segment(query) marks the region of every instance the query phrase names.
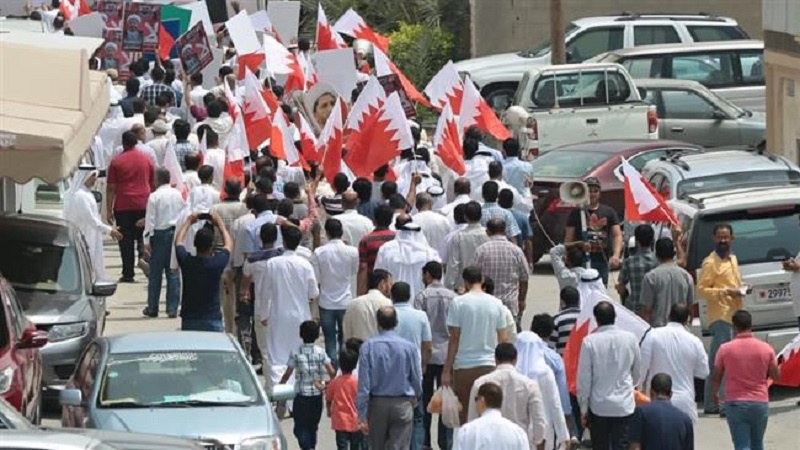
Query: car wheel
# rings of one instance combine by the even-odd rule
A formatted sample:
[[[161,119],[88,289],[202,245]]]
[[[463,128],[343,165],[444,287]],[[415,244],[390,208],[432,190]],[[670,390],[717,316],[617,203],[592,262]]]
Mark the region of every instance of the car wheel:
[[[486,86],[481,93],[484,98],[487,102],[498,115],[507,109],[512,104],[515,93],[517,89],[518,83],[497,83]]]

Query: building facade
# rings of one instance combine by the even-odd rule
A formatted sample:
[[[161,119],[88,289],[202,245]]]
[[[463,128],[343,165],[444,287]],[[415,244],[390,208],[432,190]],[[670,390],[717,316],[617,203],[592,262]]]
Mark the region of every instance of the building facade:
[[[800,165],[800,0],[770,0],[763,3],[763,21],[765,48],[765,71],[767,103],[767,148],[775,152],[782,154]]]

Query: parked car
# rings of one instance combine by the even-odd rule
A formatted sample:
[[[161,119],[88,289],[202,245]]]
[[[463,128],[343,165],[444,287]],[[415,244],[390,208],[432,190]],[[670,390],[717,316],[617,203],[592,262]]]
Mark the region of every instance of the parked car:
[[[25,449],[38,450],[202,450],[207,448],[188,440],[153,435],[123,432],[113,432],[94,430],[71,430],[33,430],[23,431],[19,430],[3,432],[0,442],[0,449],[8,449],[21,450]]]
[[[37,429],[34,425],[15,408],[2,398],[0,398],[0,431],[5,430],[32,430]]]
[[[216,443],[242,450],[288,447],[267,395],[234,336],[224,333],[182,332],[137,333],[99,338],[86,349],[66,389],[61,392],[62,426],[145,432],[190,438],[206,443]]]
[[[639,79],[634,81],[638,89],[643,92],[642,97],[646,102],[656,106],[659,120],[659,138],[664,139],[678,139],[707,147],[739,146],[762,149],[765,147],[766,117],[764,113],[750,111],[739,107],[711,91],[696,81],[664,79]]]
[[[571,64],[533,69],[525,74],[515,96],[514,107],[508,110],[505,117],[515,135],[521,138],[521,144],[535,156],[559,146],[590,140],[613,139],[656,139],[658,135],[658,121],[655,107],[642,101],[632,79],[624,68],[616,64]],[[527,132],[521,133],[514,127],[523,125]],[[515,113],[521,116],[510,120]]]
[[[532,161],[534,180],[531,190],[536,197],[531,222],[533,232],[534,262],[538,261],[550,248],[551,244],[547,236],[557,243],[563,242],[567,217],[575,205],[562,202],[560,198],[559,189],[562,183],[581,180],[589,176],[598,177],[602,186],[601,202],[611,207],[622,217],[624,213],[623,181],[620,175],[621,157],[627,158],[630,164],[639,170],[649,161],[668,155],[682,153],[694,153],[702,151],[702,147],[678,141],[648,140],[607,140],[587,142],[557,148]]]
[[[710,42],[687,44],[672,44],[650,45],[627,49],[615,50],[591,59],[590,62],[611,62],[623,65],[634,79],[647,78],[663,78],[696,81],[742,108],[763,113],[766,108],[763,52],[765,47],[762,41],[754,40],[735,40],[723,42]]]
[[[661,15],[624,13],[620,15],[582,18],[566,25],[565,36],[568,63],[581,63],[599,54],[613,50],[644,45],[747,39],[748,35],[733,19],[706,14],[688,15]],[[503,110],[508,106],[524,73],[534,68],[551,65],[551,49],[549,41],[544,41],[532,49],[515,53],[496,54],[457,62],[456,67],[461,75],[469,74],[489,103],[497,110]]]
[[[800,169],[784,157],[759,151],[733,150],[723,150],[698,154],[682,154],[670,155],[647,162],[643,170],[643,175],[666,200],[674,199],[701,192],[721,191],[734,188],[761,185],[782,185],[792,182],[800,182]]]
[[[57,399],[57,392],[68,380],[82,351],[94,338],[102,333],[106,317],[106,298],[114,294],[117,283],[97,279],[83,235],[78,228],[69,222],[55,217],[20,214],[0,214],[0,271],[13,286],[22,308],[36,328],[47,333],[48,343],[41,350],[44,366],[45,397],[49,399]]]
[[[798,333],[797,322],[792,306],[790,282],[793,274],[782,269],[782,263],[786,258],[796,256],[800,250],[800,186],[786,185],[727,189],[713,192],[692,193],[679,200],[672,201],[671,205],[681,223],[681,227],[686,241],[686,269],[698,278],[703,259],[714,251],[713,230],[717,224],[727,223],[732,226],[735,238],[732,248],[737,257],[743,281],[753,289],[743,298],[743,307],[752,314],[754,334],[780,351]],[[711,336],[705,314],[706,304],[704,299],[698,298],[700,330],[703,336]]]
[[[36,330],[35,326],[26,318],[11,285],[0,275],[0,344],[0,397],[10,404],[30,421],[38,424],[41,419],[41,391],[43,366],[39,349],[47,343],[47,333]]]

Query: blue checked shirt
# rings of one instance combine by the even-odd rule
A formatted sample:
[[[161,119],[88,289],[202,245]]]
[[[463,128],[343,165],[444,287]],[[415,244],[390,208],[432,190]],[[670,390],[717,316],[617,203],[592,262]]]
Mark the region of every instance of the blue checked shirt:
[[[325,365],[331,363],[331,361],[323,349],[311,343],[302,345],[294,352],[290,356],[288,363],[288,367],[294,369],[295,383],[295,388],[298,395],[305,396],[315,396],[322,395],[322,391],[318,390],[313,383],[316,381],[327,381],[329,377]]]
[[[156,100],[160,94],[165,92],[169,92],[174,96],[174,91],[171,87],[160,83],[145,86],[145,87],[141,89],[140,96],[147,104],[149,106],[156,106]]]
[[[506,226],[506,236],[512,238],[522,234],[516,220],[511,212],[501,207],[496,203],[492,202],[488,202],[483,205],[482,210],[481,225],[485,226],[491,218],[498,217],[504,219]]]

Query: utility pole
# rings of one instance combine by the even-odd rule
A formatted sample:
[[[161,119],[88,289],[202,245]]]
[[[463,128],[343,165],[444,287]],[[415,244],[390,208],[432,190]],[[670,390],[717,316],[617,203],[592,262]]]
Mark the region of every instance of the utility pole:
[[[550,0],[551,41],[551,64],[566,64],[566,59],[565,36],[565,31],[562,0]]]

